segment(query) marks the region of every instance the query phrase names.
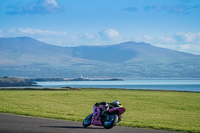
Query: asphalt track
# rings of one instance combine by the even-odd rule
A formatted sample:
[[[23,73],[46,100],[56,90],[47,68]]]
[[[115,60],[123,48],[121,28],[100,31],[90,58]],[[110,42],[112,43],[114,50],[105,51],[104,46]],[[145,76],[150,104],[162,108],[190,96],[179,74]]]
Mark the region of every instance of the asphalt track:
[[[83,127],[81,122],[76,122],[61,120],[55,120],[51,119],[39,118],[25,116],[13,115],[0,113],[0,133],[177,133],[179,132],[164,131],[148,129],[134,128],[129,127],[125,127],[117,126],[111,129],[104,129],[103,127],[91,126],[87,128],[85,128]]]

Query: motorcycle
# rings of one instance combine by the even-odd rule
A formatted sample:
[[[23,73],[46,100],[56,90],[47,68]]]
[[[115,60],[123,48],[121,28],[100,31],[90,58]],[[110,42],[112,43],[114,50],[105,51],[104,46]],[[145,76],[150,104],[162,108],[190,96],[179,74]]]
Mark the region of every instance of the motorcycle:
[[[108,106],[104,105],[100,105],[99,103],[96,103],[93,107],[93,113],[89,114],[84,120],[83,122],[83,126],[86,127],[90,126],[91,124],[97,126],[102,126],[106,129],[109,129],[115,126],[116,126],[117,123],[121,121],[122,116],[121,115],[125,112],[125,108],[123,107],[117,107],[111,108],[106,111],[103,113],[102,113],[104,109]]]

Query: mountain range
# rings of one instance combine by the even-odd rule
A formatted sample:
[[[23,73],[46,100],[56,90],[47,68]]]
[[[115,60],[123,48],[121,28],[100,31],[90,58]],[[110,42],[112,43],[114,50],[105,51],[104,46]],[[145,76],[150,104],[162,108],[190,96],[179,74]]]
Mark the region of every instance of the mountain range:
[[[0,38],[0,76],[34,77],[77,77],[82,76],[92,78],[111,78],[115,77],[126,78],[200,78],[200,55],[196,55],[172,50],[153,46],[153,45],[147,43],[141,42],[126,42],[118,44],[99,46],[86,46],[68,47],[64,47],[53,45],[47,44],[43,42],[27,37],[17,37],[13,38]]]

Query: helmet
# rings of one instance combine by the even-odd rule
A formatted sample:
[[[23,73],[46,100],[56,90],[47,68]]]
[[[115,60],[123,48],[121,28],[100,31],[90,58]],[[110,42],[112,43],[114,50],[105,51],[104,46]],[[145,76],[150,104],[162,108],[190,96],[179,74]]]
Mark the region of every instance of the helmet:
[[[117,100],[116,99],[113,103],[117,104],[117,105],[121,103]]]
[[[113,103],[117,105],[118,107],[122,107],[123,106],[119,103],[121,102],[117,100],[116,99]]]

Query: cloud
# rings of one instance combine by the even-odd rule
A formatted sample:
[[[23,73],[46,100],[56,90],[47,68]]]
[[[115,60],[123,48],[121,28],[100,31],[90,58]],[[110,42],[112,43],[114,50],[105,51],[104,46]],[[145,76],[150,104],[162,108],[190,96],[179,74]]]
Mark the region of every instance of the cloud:
[[[146,35],[137,37],[133,37],[132,40],[141,42],[146,42],[156,46],[166,48],[175,50],[185,52],[197,54],[200,54],[200,32],[193,33],[189,32],[178,32],[172,35],[154,36],[150,36]]]
[[[184,43],[182,42],[191,43],[200,43],[200,32],[194,33],[189,32],[187,33],[183,32],[180,32],[176,33],[175,37],[177,41],[177,42]]]
[[[181,0],[182,2],[182,4],[172,5],[163,5],[159,4],[153,5],[149,5],[137,8],[135,7],[131,7],[123,8],[122,11],[136,12],[139,11],[151,12],[152,11],[164,12],[174,14],[188,14],[192,13],[193,10],[196,9],[200,8],[200,6],[198,5],[193,5],[189,4],[191,5],[187,4],[192,1],[190,0]]]
[[[190,49],[191,45],[189,44],[183,44],[185,45],[180,45],[181,49],[184,50]]]
[[[46,43],[58,45],[63,45],[66,41],[66,39],[71,38],[72,38],[74,37],[66,32],[53,31],[37,29],[29,28],[12,28],[14,29],[10,29],[6,31],[4,31],[4,37],[16,37],[25,36],[34,38],[38,40],[46,42]]]
[[[200,44],[200,32],[193,33],[189,32],[178,32],[173,35],[153,36],[148,36],[146,35],[138,37],[135,37],[136,40],[140,41],[144,40],[143,41],[151,42],[149,43],[154,43],[159,42],[165,44],[178,44],[176,45],[183,44],[189,44],[187,43],[196,44]]]
[[[25,5],[20,3],[19,3],[15,5],[13,5],[7,6],[7,10],[6,14],[14,15],[18,15],[21,14],[19,15],[30,14],[45,14],[54,13],[58,13],[63,11],[63,7],[59,5],[56,1],[57,0],[36,0],[38,1],[34,1]]]
[[[168,13],[177,14],[190,14],[194,8],[195,9],[200,8],[200,6],[198,5],[193,6],[189,5],[185,5],[179,4],[181,5],[159,5],[145,6],[144,5],[143,10],[147,12],[152,11],[163,11]]]
[[[144,5],[143,10],[149,12],[147,11],[156,10],[163,10],[165,8],[163,6],[159,5],[154,5],[152,6],[145,6]]]
[[[25,35],[53,35],[57,36],[61,35],[65,35],[68,33],[64,32],[58,32],[46,30],[35,29],[29,28],[14,28],[7,31],[10,33],[12,33],[18,35],[20,34]]]
[[[179,0],[180,2],[187,3],[191,2],[193,0]]]
[[[66,32],[54,31],[45,30],[29,28],[13,28],[6,31],[2,31],[2,37],[15,37],[24,36],[31,37],[44,42],[51,44],[62,46],[69,46],[88,45],[107,45],[122,42],[121,37],[117,31],[112,29],[103,30],[99,32],[95,33],[87,33],[71,34]],[[0,34],[1,36],[1,31]]]
[[[137,12],[138,10],[138,9],[134,7],[126,7],[128,8],[123,8],[122,11]]]
[[[189,32],[179,32],[174,35],[173,35],[169,37],[175,41],[173,43],[173,41],[169,43],[161,42],[159,43],[163,45],[161,46],[171,49],[173,48],[170,46],[164,46],[169,44],[174,46],[173,49],[176,50],[180,51],[185,52],[196,54],[200,54],[200,32],[193,33]],[[167,36],[166,37],[167,39]]]
[[[177,42],[175,38],[172,36],[159,36],[157,40],[159,42],[168,43],[166,44],[175,43]]]
[[[116,30],[112,29],[105,29],[107,30],[103,30],[99,32],[100,37],[105,40],[113,40],[121,38],[120,37],[120,35]]]
[[[2,30],[0,30],[0,38],[2,35]]]

